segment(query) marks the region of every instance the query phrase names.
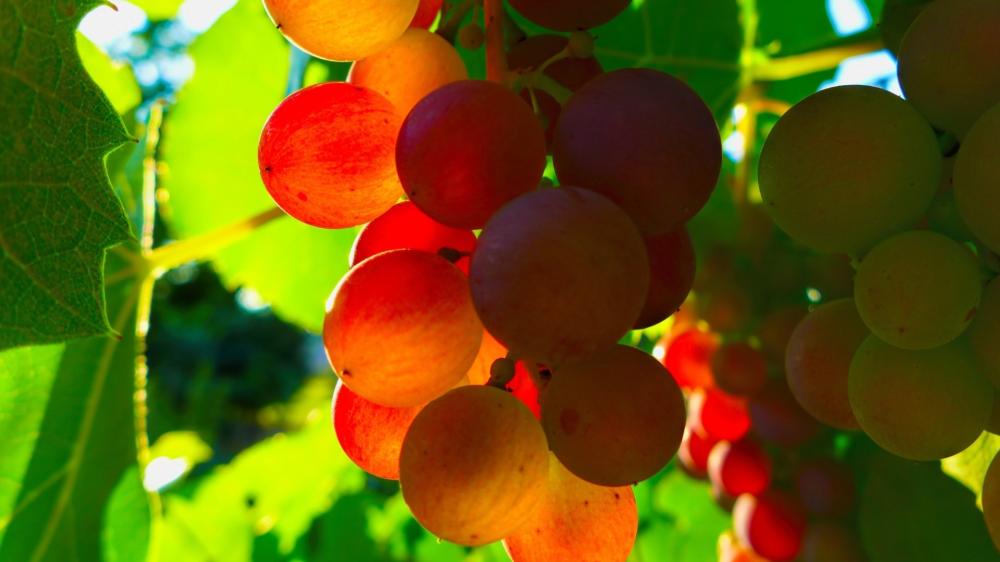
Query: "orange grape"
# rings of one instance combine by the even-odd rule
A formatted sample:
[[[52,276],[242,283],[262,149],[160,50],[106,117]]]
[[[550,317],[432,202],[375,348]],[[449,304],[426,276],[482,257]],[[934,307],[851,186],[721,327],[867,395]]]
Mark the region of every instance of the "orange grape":
[[[415,104],[431,92],[446,84],[466,79],[468,75],[464,63],[453,46],[437,34],[418,28],[411,28],[385,48],[353,64],[348,77],[349,82],[375,91],[383,95],[397,108],[401,117],[405,117]]]
[[[870,333],[858,314],[853,300],[848,298],[826,303],[809,313],[798,325],[789,340],[785,363],[785,370],[789,388],[799,403],[808,413],[827,425],[846,430],[857,429],[858,425],[850,406],[848,398],[848,374],[853,354]]]
[[[471,546],[487,544],[509,535],[531,517],[545,493],[549,457],[543,432],[531,412],[508,392],[486,386],[465,386],[453,390],[431,402],[417,415],[403,441],[400,463],[400,481],[403,497],[416,519],[430,532],[446,540]]]
[[[264,4],[271,19],[279,30],[292,42],[305,51],[320,58],[338,61],[351,61],[366,57],[382,49],[406,30],[417,10],[418,0],[264,0]]]
[[[504,545],[513,562],[550,562],[558,560],[571,560],[575,562],[625,562],[632,548],[638,529],[638,514],[632,487],[606,487],[593,484],[575,476],[554,457],[549,460],[548,486],[539,506],[527,521],[504,540]]]

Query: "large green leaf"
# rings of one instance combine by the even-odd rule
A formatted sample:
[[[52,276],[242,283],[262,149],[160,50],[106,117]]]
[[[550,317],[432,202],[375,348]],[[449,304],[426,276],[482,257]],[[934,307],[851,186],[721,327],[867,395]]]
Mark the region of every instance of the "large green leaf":
[[[84,67],[89,75],[102,90],[118,113],[123,114],[135,108],[141,101],[142,95],[134,74],[129,65],[111,60],[107,54],[80,33],[76,33],[76,44]]]
[[[665,560],[680,562],[698,562],[715,559],[716,545],[719,536],[730,524],[730,516],[715,504],[707,483],[694,480],[674,465],[654,483],[642,483],[636,488],[637,500],[640,504],[640,514],[642,525],[630,561]],[[651,510],[645,513],[642,507],[642,489],[647,487],[650,494]]]
[[[144,10],[149,18],[155,20],[160,20],[173,18],[176,14],[183,0],[132,0],[133,3]]]
[[[869,467],[869,478],[861,495],[860,522],[862,537],[871,562],[934,562],[951,561],[974,562],[994,562],[1000,560],[1000,555],[994,547],[987,532],[982,514],[976,507],[974,494],[943,474],[935,463],[916,463],[902,460],[878,451]]]
[[[165,182],[171,194],[169,219],[178,237],[190,237],[228,225],[274,207],[260,179],[256,158],[259,133],[269,114],[283,98],[289,63],[288,43],[275,31],[258,0],[243,0],[190,48],[196,67],[194,79],[180,92],[164,135],[164,158],[170,169]],[[315,331],[321,328],[325,300],[347,267],[347,257],[354,234],[352,229],[333,231],[313,228],[285,216],[218,254],[213,264],[229,287],[246,285],[256,290],[282,317]]]
[[[743,38],[739,17],[739,7],[736,0],[645,0],[640,2],[634,1],[631,7],[607,25],[597,30],[597,54],[607,69],[638,66],[661,69],[683,79],[699,93],[718,118],[726,116],[740,88],[740,54]]]
[[[229,464],[219,468],[201,480],[192,494],[172,494],[165,496],[166,516],[163,522],[159,559],[177,562],[212,560],[216,562],[242,562],[250,559],[255,547],[254,536],[269,533],[276,539],[275,549],[282,554],[290,552],[298,539],[311,527],[314,518],[330,509],[341,493],[353,493],[361,487],[362,478],[338,446],[325,415],[303,430],[289,434],[279,434],[242,452]],[[356,520],[357,530],[361,529],[362,520]]]
[[[981,496],[982,488],[987,470],[1000,449],[1000,437],[991,433],[984,432],[977,441],[965,450],[954,456],[941,460],[942,470],[973,491],[977,498]]]
[[[76,49],[74,30],[82,16],[99,3],[95,0],[0,0],[0,349],[111,333],[105,310],[102,277],[105,249],[129,238],[129,226],[119,202],[112,193],[103,160],[104,155],[127,140],[126,132],[114,108],[85,72]]]
[[[136,458],[132,402],[135,364],[134,325],[137,287],[132,276],[115,274],[131,266],[113,254],[108,261],[109,273],[120,280],[107,288],[113,328],[122,338],[92,337],[58,345],[12,349],[0,354],[0,456],[0,561],[69,562],[99,560],[104,517],[112,493]],[[142,520],[132,520],[132,535],[141,535],[144,524]],[[123,500],[117,493],[120,502],[133,505],[144,498]]]

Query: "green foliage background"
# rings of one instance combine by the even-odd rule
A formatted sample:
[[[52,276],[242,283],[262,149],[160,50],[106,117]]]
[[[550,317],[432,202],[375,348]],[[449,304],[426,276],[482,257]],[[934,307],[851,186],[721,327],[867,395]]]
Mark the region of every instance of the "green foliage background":
[[[306,60],[273,29],[257,0],[241,0],[187,49],[196,71],[174,98],[152,107],[151,93],[140,89],[131,71],[74,32],[81,18],[99,4],[88,0],[0,0],[0,530],[0,561],[303,561],[308,560],[478,562],[507,560],[500,545],[467,549],[440,542],[422,530],[410,516],[395,484],[364,476],[340,451],[328,422],[333,378],[317,357],[316,340],[325,298],[345,270],[354,230],[325,231],[266,215],[273,207],[256,173],[256,144],[262,123],[305,69],[306,82],[343,77],[344,67]],[[732,109],[753,88],[765,88],[769,98],[794,104],[834,74],[826,67],[775,79],[771,60],[839,45],[822,0],[643,0],[598,32],[598,56],[606,67],[649,66],[677,74],[696,88],[728,131]],[[863,438],[847,438],[843,448],[863,483],[868,473],[884,482],[863,487],[860,526],[873,562],[987,561],[1000,559],[987,539],[975,501],[985,468],[1000,444],[986,435],[967,451],[938,465],[905,463],[879,453]],[[641,529],[631,561],[714,561],[716,538],[730,523],[703,483],[691,480],[673,466],[636,487]],[[736,243],[738,221],[726,185],[739,171],[729,164],[720,189],[691,226],[698,243]],[[178,479],[154,493],[143,488],[143,468],[151,462],[171,467]],[[174,18],[181,0],[135,1],[153,21]],[[474,76],[482,74],[482,53],[462,51]],[[156,182],[157,214],[142,193]],[[765,120],[748,152],[754,156],[768,124]],[[245,306],[251,295],[269,304],[265,310]],[[882,2],[869,0],[870,12],[878,14]]]

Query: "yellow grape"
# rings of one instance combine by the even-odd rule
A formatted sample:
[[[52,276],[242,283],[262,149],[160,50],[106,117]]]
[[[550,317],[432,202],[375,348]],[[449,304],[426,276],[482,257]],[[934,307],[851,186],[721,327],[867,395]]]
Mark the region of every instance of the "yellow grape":
[[[1000,389],[1000,277],[992,280],[983,292],[982,298],[976,316],[968,330],[968,336],[978,360],[988,378],[992,381],[995,388]]]
[[[320,58],[338,61],[354,61],[379,51],[404,33],[417,10],[418,0],[264,0],[268,14],[278,29],[293,43],[305,51]]]
[[[929,4],[916,18],[903,38],[898,55],[898,73],[901,86],[908,100],[936,126],[962,138],[979,116],[1000,100],[1000,21],[1000,3],[995,0],[938,0]]]
[[[452,542],[472,546],[486,544],[505,537],[530,518],[545,492],[549,458],[544,435],[534,415],[510,393],[488,386],[465,386],[453,390],[431,402],[417,415],[404,439],[400,459],[400,482],[404,499],[419,522],[430,532]]]
[[[1000,144],[1000,104],[997,104],[980,118],[969,131],[960,148],[955,162],[954,175],[954,195],[961,217],[970,231],[994,252],[1000,252],[1000,203],[1000,158],[996,149]]]
[[[562,365],[555,370],[542,396],[542,423],[552,451],[571,472],[590,482],[606,486],[620,486],[644,480],[663,468],[678,450],[683,434],[686,416],[683,398],[677,383],[657,360],[638,349],[614,344],[587,358]]]
[[[855,278],[855,301],[859,315],[872,332],[887,343],[906,349],[928,349],[948,343],[963,333],[976,313],[982,290],[979,267],[976,258],[965,246],[942,235],[928,231],[910,231],[896,235],[881,242],[866,255],[858,268]]]
[[[352,391],[375,403],[395,407],[413,406],[429,401],[455,385],[466,373],[477,355],[483,330],[471,302],[466,278],[458,268],[437,255],[409,248],[378,253],[355,266],[340,282],[328,301],[323,333],[326,350],[332,366],[339,376]]]
[[[550,457],[547,488],[538,507],[528,521],[504,539],[504,545],[513,562],[551,562],[557,560],[571,560],[575,562],[625,562],[632,548],[638,529],[638,514],[632,487],[606,487],[596,485],[581,479],[571,473],[555,457]]]
[[[400,37],[380,51],[353,64],[348,78],[349,82],[375,91],[386,97],[404,118],[414,105],[429,93],[446,84],[468,78],[466,68],[456,49],[439,35],[420,28],[410,28]]]
[[[851,364],[848,383],[850,404],[860,427],[882,448],[900,457],[921,461],[939,459],[959,453],[975,441],[988,423],[993,405],[993,389],[977,364],[966,340],[962,338],[937,348],[917,351],[898,349],[872,335],[860,346]]]
[[[941,172],[941,159],[935,134],[918,112],[902,99],[881,89],[865,86],[839,86],[817,92],[794,106],[777,123],[766,140],[760,157],[759,174],[760,189],[766,208],[778,226],[796,240],[818,251],[861,254],[887,235],[914,226],[929,208],[938,186]]]

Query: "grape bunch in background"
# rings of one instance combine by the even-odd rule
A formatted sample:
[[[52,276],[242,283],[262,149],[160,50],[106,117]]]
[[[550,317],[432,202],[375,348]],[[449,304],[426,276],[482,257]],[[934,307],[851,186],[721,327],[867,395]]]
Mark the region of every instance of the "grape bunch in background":
[[[826,303],[810,312],[793,333],[787,355],[787,374],[793,392],[806,410],[829,425],[845,429],[859,428],[884,449],[906,459],[925,461],[952,456],[970,446],[984,430],[999,432],[995,397],[1000,385],[1000,280],[996,279],[1000,237],[1000,46],[1000,3],[995,0],[939,0],[888,3],[885,25],[887,45],[897,53],[899,78],[906,100],[882,90],[860,86],[835,87],[818,92],[793,107],[776,124],[765,143],[759,164],[759,183],[764,206],[777,225],[798,242],[817,251],[849,255],[856,263],[852,298]],[[983,508],[994,542],[1000,545],[1000,461],[994,460],[983,488]]]
[[[340,379],[333,400],[333,425],[344,451],[366,472],[400,481],[403,497],[420,524],[441,538],[471,547],[503,539],[513,561],[582,560],[625,561],[639,524],[631,485],[654,475],[673,458],[681,442],[686,418],[684,396],[671,374],[650,354],[618,343],[630,330],[660,323],[678,309],[694,282],[695,255],[684,224],[707,202],[721,171],[721,143],[713,115],[684,82],[658,71],[631,68],[606,73],[592,56],[593,38],[583,30],[607,22],[628,6],[624,0],[586,2],[515,0],[510,5],[525,18],[553,30],[572,34],[533,36],[498,53],[498,1],[486,0],[485,10],[488,72],[496,81],[468,80],[464,65],[450,42],[425,30],[441,3],[394,0],[296,2],[265,0],[272,21],[292,42],[319,58],[355,61],[347,81],[312,85],[289,96],[274,111],[263,129],[258,152],[262,181],[277,204],[296,219],[320,228],[364,227],[356,238],[351,266],[328,300],[323,337],[329,360]],[[542,180],[549,153],[561,185]],[[458,35],[474,45],[482,34],[474,30]]]

